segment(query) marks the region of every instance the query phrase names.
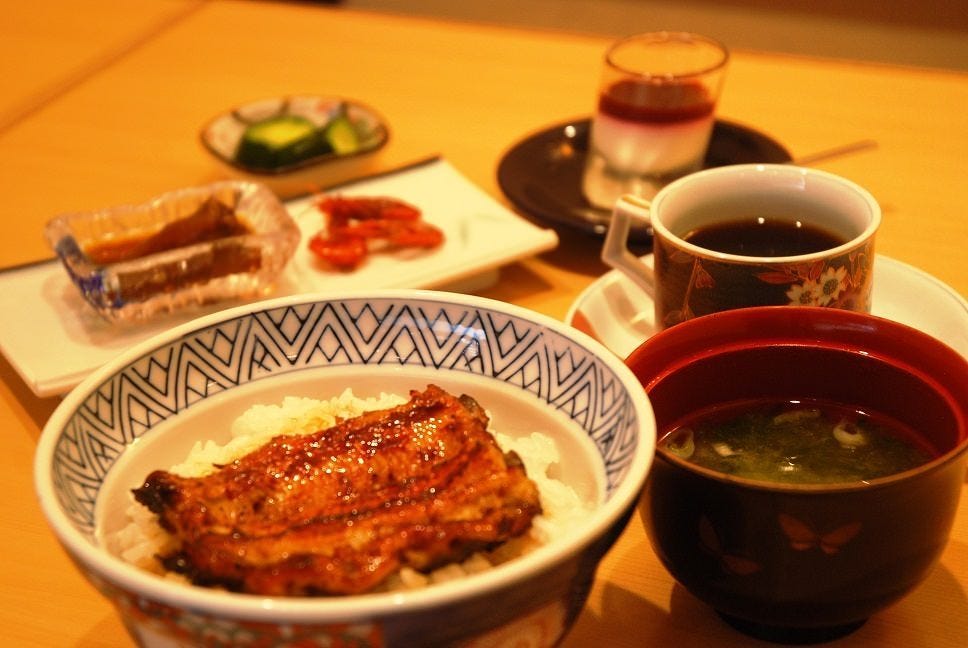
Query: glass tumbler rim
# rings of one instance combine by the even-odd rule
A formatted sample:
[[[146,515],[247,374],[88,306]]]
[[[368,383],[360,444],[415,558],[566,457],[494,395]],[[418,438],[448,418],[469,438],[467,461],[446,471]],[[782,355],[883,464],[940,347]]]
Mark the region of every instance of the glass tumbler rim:
[[[605,65],[616,71],[643,79],[654,79],[666,81],[671,81],[699,77],[713,73],[725,67],[730,57],[729,49],[721,42],[711,37],[685,31],[656,31],[636,33],[621,38],[611,44],[606,51],[605,58]],[[673,73],[663,73],[649,72],[633,69],[616,62],[615,55],[619,50],[631,42],[644,40],[653,43],[673,42],[686,43],[699,42],[719,51],[719,56],[709,65],[689,72]]]

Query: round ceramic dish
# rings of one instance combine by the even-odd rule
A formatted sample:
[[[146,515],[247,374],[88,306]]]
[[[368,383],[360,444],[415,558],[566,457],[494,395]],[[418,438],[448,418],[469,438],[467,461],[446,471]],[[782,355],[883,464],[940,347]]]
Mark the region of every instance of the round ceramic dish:
[[[222,172],[232,178],[263,183],[284,199],[315,192],[323,188],[346,182],[362,175],[372,168],[378,154],[386,145],[389,139],[389,129],[384,118],[373,109],[357,101],[344,98],[312,95],[293,95],[261,99],[237,106],[213,118],[201,129],[200,140],[203,147],[217,162]],[[269,168],[253,166],[239,159],[240,143],[245,136],[248,127],[261,121],[282,117],[293,117],[307,120],[322,130],[337,117],[346,119],[356,133],[357,145],[351,152],[329,151],[309,156],[290,163]]]
[[[45,427],[35,458],[36,489],[52,528],[79,568],[116,607],[140,645],[172,645],[175,640],[193,645],[254,646],[277,642],[324,646],[351,640],[362,646],[438,645],[475,639],[499,642],[526,634],[536,646],[555,645],[583,606],[598,562],[628,522],[652,462],[655,434],[651,409],[632,373],[604,347],[561,323],[517,307],[481,298],[426,291],[386,291],[341,295],[298,296],[240,307],[196,320],[139,345],[90,376],[64,400]],[[170,466],[184,456],[200,435],[225,442],[227,423],[254,403],[278,403],[284,395],[330,397],[351,386],[356,394],[402,393],[431,384],[475,397],[490,413],[494,428],[514,435],[542,431],[559,442],[561,478],[596,507],[574,532],[487,571],[419,590],[324,598],[274,598],[225,592],[182,584],[144,572],[108,553],[99,537],[119,525],[127,491],[151,470]]]

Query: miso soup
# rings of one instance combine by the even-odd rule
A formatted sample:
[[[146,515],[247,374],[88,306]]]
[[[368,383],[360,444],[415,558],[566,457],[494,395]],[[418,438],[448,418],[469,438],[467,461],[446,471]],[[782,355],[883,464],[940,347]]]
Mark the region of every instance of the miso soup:
[[[684,420],[661,439],[660,446],[669,452],[703,467],[738,477],[773,482],[819,484],[861,482],[908,470],[930,461],[937,454],[911,430],[893,419],[826,402],[812,401],[746,401],[717,407],[696,413]]]

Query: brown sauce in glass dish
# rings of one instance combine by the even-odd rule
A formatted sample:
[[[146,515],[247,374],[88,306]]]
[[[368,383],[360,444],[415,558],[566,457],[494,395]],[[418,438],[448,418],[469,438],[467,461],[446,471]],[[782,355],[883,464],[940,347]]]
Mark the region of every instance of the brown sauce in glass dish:
[[[139,301],[160,293],[170,292],[184,285],[201,283],[211,279],[238,273],[254,272],[262,266],[261,250],[245,243],[241,237],[255,232],[233,209],[211,196],[188,216],[168,223],[155,233],[102,242],[86,247],[84,251],[90,261],[98,265],[126,262],[200,243],[212,243],[210,247],[195,254],[170,261],[163,261],[144,268],[127,270],[119,274],[120,292],[125,300]]]
[[[194,244],[253,233],[252,228],[241,219],[231,208],[211,196],[194,212],[183,218],[168,223],[155,233],[139,236],[101,242],[85,247],[84,252],[92,263],[103,265],[127,261]]]

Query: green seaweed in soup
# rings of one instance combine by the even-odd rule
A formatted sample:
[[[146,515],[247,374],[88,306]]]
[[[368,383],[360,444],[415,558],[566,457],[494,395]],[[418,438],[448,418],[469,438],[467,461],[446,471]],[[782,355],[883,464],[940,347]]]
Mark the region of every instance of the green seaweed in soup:
[[[866,481],[911,469],[929,461],[934,454],[911,431],[892,419],[872,415],[842,406],[819,402],[769,402],[740,403],[717,407],[692,416],[663,437],[660,445],[669,452],[706,468],[744,478],[774,482],[824,484]]]

